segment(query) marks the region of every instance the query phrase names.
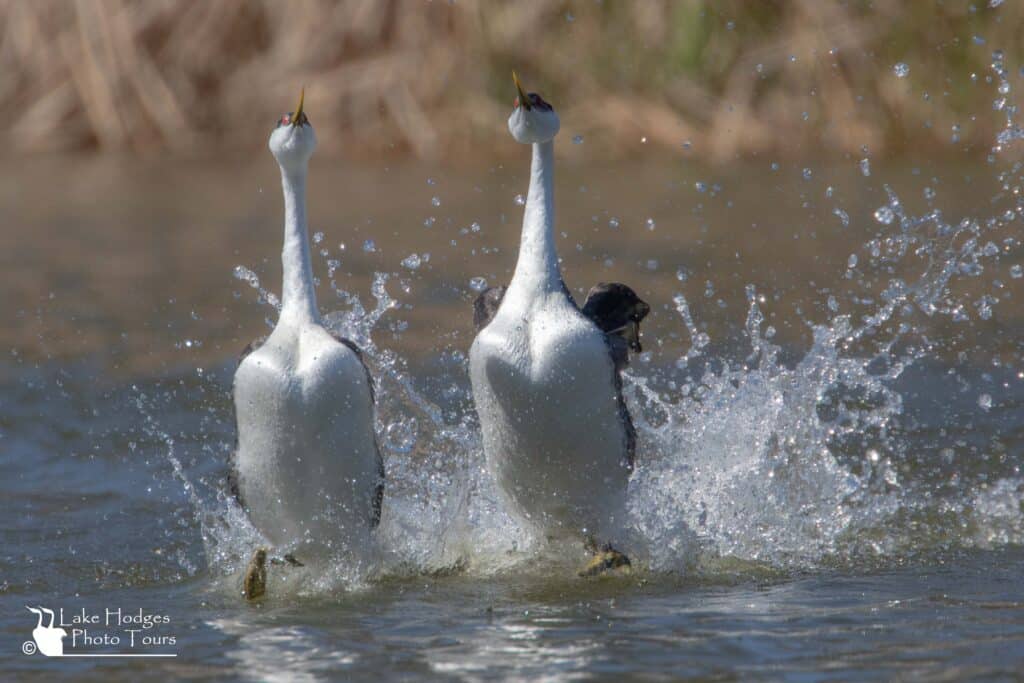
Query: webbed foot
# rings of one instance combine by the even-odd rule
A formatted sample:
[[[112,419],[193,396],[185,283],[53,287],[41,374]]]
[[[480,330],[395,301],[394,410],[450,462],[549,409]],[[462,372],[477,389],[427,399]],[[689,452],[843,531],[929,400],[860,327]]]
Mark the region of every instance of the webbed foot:
[[[266,591],[267,571],[266,573],[267,549],[260,547],[256,549],[246,569],[243,581],[243,594],[246,600],[253,601],[265,596]]]
[[[614,574],[619,575],[631,573],[631,562],[626,555],[614,549],[609,543],[600,548],[594,551],[594,556],[577,574],[582,577],[589,577],[607,574]]]

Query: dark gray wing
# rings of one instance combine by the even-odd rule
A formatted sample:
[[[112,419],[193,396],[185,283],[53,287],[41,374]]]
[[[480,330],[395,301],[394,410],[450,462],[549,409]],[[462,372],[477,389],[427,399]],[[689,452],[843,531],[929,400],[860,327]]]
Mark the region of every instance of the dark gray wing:
[[[632,469],[635,463],[636,431],[622,392],[622,371],[628,366],[630,349],[636,352],[642,351],[639,323],[649,314],[650,306],[640,299],[630,287],[620,283],[600,283],[590,290],[581,312],[603,331],[615,369],[613,379],[620,418],[624,425],[628,466]]]
[[[505,294],[507,287],[502,286],[498,287],[489,287],[478,295],[474,302],[474,315],[473,319],[475,328],[478,332],[488,325],[497,312]]]
[[[237,407],[232,396],[232,403],[235,427],[235,443],[229,457],[229,470],[227,476],[227,487],[229,492],[244,510],[245,506],[240,490],[237,461],[237,456],[239,445],[239,435]],[[266,337],[261,337],[249,343],[239,355],[236,365],[236,371],[246,357],[261,347],[266,342]]]
[[[385,487],[386,474],[382,456],[376,436],[376,432],[374,429],[374,447],[377,458],[378,484],[375,488],[372,500],[371,528],[376,528],[380,523]],[[376,404],[375,387],[372,375],[364,359],[361,349],[351,340],[329,330],[332,337],[337,341],[352,350],[359,360],[365,372],[370,393],[372,403]]]

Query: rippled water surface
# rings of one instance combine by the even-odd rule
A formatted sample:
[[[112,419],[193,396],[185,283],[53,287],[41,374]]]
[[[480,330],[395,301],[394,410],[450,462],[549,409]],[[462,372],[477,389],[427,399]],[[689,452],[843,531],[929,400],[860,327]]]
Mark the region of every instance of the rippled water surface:
[[[273,160],[217,165],[30,164],[0,169],[0,301],[0,498],[0,665],[9,677],[40,678],[71,673],[103,680],[137,680],[145,672],[189,679],[566,679],[619,677],[807,680],[1016,678],[1024,665],[1024,431],[1024,386],[1020,170],[999,156],[993,164],[844,162],[810,168],[770,162],[718,171],[667,159],[595,167],[575,145],[558,171],[559,243],[567,283],[579,299],[598,280],[624,280],[653,305],[625,390],[640,432],[639,465],[630,486],[632,577],[577,580],[582,551],[550,547],[504,511],[484,470],[466,376],[472,300],[480,286],[508,281],[514,264],[528,163],[468,169],[313,164],[309,198],[320,303],[330,322],[364,346],[379,384],[379,425],[389,482],[382,527],[364,564],[301,569],[271,567],[270,599],[249,607],[238,596],[240,572],[259,538],[222,490],[233,434],[229,390],[236,352],[272,325],[280,270],[280,195]],[[64,610],[68,652],[74,614],[141,613],[170,618],[147,632],[174,642],[91,644],[74,651],[176,654],[150,659],[52,658],[21,652],[36,625],[35,606]],[[93,636],[119,629],[92,626]]]

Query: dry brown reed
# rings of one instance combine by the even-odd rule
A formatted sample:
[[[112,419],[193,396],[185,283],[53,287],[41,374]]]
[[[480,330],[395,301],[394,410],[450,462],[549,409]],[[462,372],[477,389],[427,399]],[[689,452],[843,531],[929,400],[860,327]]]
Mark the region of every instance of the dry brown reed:
[[[995,88],[986,81],[991,50],[1004,48],[1011,64],[1020,64],[1024,3],[949,2],[865,2],[838,0],[639,0],[635,2],[535,0],[514,3],[479,0],[301,0],[0,0],[0,128],[8,149],[23,152],[106,151],[144,155],[167,153],[189,156],[248,152],[262,146],[271,121],[291,105],[300,85],[307,85],[307,106],[325,149],[359,155],[459,159],[509,145],[503,129],[512,94],[509,73],[513,67],[560,108],[564,126],[610,155],[630,155],[643,143],[677,151],[689,140],[691,155],[717,163],[760,153],[787,156],[856,153],[866,145],[876,154],[913,147],[928,151],[949,146],[953,126],[960,126],[960,144],[983,150],[999,121],[989,112]],[[891,67],[906,61],[911,75],[898,79]]]

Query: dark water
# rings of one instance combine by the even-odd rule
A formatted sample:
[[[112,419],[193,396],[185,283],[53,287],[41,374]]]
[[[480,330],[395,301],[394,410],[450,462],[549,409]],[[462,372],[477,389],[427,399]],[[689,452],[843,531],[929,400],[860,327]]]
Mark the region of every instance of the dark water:
[[[419,167],[353,169],[314,164],[310,195],[313,231],[320,231],[321,308],[357,313],[331,319],[369,346],[382,393],[379,429],[391,480],[379,548],[368,567],[339,567],[317,576],[274,570],[269,601],[249,607],[238,598],[238,576],[256,538],[220,491],[233,435],[228,391],[235,353],[274,320],[274,311],[234,268],[244,265],[270,293],[277,290],[280,210],[276,172],[269,157],[260,163],[188,167],[32,164],[0,171],[0,291],[5,323],[0,339],[0,663],[5,679],[47,677],[307,680],[391,678],[569,680],[580,678],[855,680],[1017,680],[1024,666],[1024,389],[1021,221],[1007,165],[876,166],[864,177],[855,161],[813,168],[756,166],[714,172],[661,161],[596,168],[563,163],[558,188],[563,269],[576,294],[601,278],[627,280],[654,306],[645,334],[648,354],[636,360],[626,390],[641,432],[640,464],[630,492],[638,569],[631,577],[586,581],[573,577],[578,561],[531,538],[496,506],[481,465],[466,376],[473,277],[504,282],[514,264],[526,167],[438,171]],[[121,643],[71,646],[71,625],[64,652],[175,654],[171,659],[50,658],[21,653],[37,620],[27,606],[104,616],[107,609],[170,619],[139,634],[158,639],[132,649],[123,626],[89,625],[92,636],[120,634]]]

